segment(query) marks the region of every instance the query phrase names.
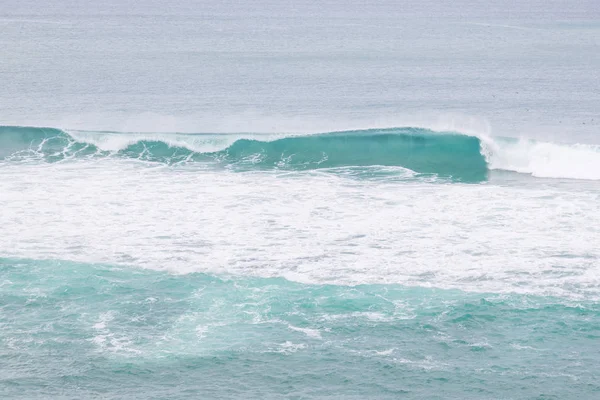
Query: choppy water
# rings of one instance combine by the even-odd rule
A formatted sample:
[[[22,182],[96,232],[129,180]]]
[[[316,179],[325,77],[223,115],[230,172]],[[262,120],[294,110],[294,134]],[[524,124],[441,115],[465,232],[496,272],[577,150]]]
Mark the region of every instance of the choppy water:
[[[512,294],[483,294],[390,284],[349,286],[298,284],[282,278],[220,277],[199,273],[177,275],[140,269],[66,262],[1,259],[3,319],[11,325],[2,324],[3,346],[0,350],[4,397],[20,397],[26,389],[27,398],[69,397],[166,398],[208,397],[213,398],[399,398],[565,398],[600,391],[594,367],[600,354],[598,349],[600,308],[595,302]]]
[[[594,1],[472,4],[468,2],[362,3],[313,2],[244,4],[180,1],[173,4],[71,1],[38,3],[9,1],[0,5],[1,84],[0,103],[0,395],[4,398],[154,398],[321,398],[592,399],[599,396],[600,282],[600,11]]]

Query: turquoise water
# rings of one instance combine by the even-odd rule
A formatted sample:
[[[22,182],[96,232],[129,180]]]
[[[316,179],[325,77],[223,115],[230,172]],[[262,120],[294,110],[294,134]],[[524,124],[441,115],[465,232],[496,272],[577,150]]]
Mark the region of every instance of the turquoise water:
[[[427,129],[411,128],[386,129],[340,132],[286,137],[266,141],[258,135],[230,139],[230,145],[216,151],[195,148],[199,142],[206,146],[212,143],[217,146],[228,136],[204,134],[179,136],[183,143],[172,143],[165,134],[161,137],[143,136],[133,140],[127,140],[127,136],[112,132],[103,135],[124,140],[122,148],[111,152],[59,130],[48,128],[0,127],[0,139],[5,157],[13,161],[33,158],[53,162],[71,159],[101,158],[113,156],[173,165],[203,162],[217,166],[234,168],[239,171],[268,169],[287,170],[308,170],[347,167],[389,166],[406,168],[417,173],[451,178],[457,181],[475,182],[485,180],[488,170],[480,139],[452,132],[435,132]],[[87,137],[99,136],[90,131]]]
[[[600,2],[588,1],[354,0],[241,1],[3,0],[0,4],[0,399],[9,399],[505,399],[600,399]]]
[[[243,398],[474,398],[593,398],[600,390],[596,376],[600,334],[600,308],[596,302],[523,295],[478,294],[398,285],[368,285],[348,286],[300,284],[277,278],[218,277],[204,274],[178,275],[130,268],[68,262],[1,259],[0,270],[2,312],[0,322],[2,392],[5,398],[20,397],[26,390],[27,398]]]

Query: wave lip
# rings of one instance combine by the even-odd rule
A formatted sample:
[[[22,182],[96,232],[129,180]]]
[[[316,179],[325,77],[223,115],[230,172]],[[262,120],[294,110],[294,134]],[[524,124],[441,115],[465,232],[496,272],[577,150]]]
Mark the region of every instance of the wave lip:
[[[67,132],[60,129],[0,126],[0,161],[56,162],[71,159],[100,158],[125,158],[170,165],[193,163],[204,163],[236,171],[265,170],[299,171],[312,170],[326,171],[340,169],[347,173],[349,168],[371,170],[378,168],[388,172],[395,170],[422,178],[427,175],[467,182],[486,181],[489,170],[503,170],[526,174],[542,178],[554,178],[600,180],[600,146],[577,144],[571,145],[530,140],[466,135],[454,132],[437,132],[426,129],[412,127],[345,131],[304,135],[235,133],[237,134],[164,134],[73,131]]]

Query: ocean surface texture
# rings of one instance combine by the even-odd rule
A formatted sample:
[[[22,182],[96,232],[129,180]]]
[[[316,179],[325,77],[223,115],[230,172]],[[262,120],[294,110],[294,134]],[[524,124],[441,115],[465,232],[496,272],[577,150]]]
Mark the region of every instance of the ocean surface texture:
[[[600,2],[595,0],[469,1],[312,1],[172,1],[2,0],[0,8],[0,399],[600,399]]]

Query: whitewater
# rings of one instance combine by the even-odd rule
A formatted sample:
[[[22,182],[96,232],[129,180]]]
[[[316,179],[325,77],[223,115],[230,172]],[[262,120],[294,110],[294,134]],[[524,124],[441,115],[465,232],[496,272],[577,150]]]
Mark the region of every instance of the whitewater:
[[[493,139],[414,128],[397,128],[304,135],[216,134],[151,134],[72,132],[46,128],[0,127],[4,153],[1,158],[4,211],[2,253],[17,258],[35,255],[40,258],[131,265],[182,273],[207,272],[277,277],[313,284],[395,283],[483,291],[598,297],[596,260],[598,256],[597,204],[599,184],[595,182],[600,154],[594,146],[565,145],[506,139]],[[572,179],[536,180],[536,176],[592,180],[574,191]],[[27,209],[23,210],[22,187],[28,187]],[[560,271],[552,265],[559,259]],[[9,235],[16,228],[18,236]]]
[[[0,139],[3,145],[1,157],[13,161],[35,158],[50,161],[61,161],[77,157],[104,157],[117,156],[169,165],[202,162],[257,169],[299,170],[344,167],[371,167],[396,166],[417,174],[451,178],[458,180],[485,180],[490,169],[522,173],[537,177],[600,180],[600,145],[554,143],[525,139],[492,137],[485,133],[475,134],[433,131],[429,129],[412,127],[371,129],[308,134],[292,133],[236,133],[202,134],[97,132],[28,127],[0,126]]]
[[[348,1],[248,2],[176,0],[170,3],[72,0],[39,2],[9,0],[0,4],[0,353],[0,396],[4,399],[282,399],[595,399],[600,393],[600,112],[600,9],[590,1],[475,2],[471,1]]]
[[[7,126],[0,128],[0,231],[3,362],[3,390],[12,398],[25,381],[29,397],[111,394],[111,398],[134,396],[166,398],[185,398],[192,392],[216,398],[271,397],[302,391],[309,398],[335,397],[339,391],[367,398],[429,397],[432,390],[448,390],[445,381],[458,380],[454,396],[481,397],[514,392],[514,377],[524,375],[533,381],[522,386],[525,397],[543,386],[554,393],[578,392],[582,381],[595,392],[596,337],[600,319],[600,250],[600,185],[595,167],[600,155],[595,147],[469,135],[418,128],[395,128],[308,134],[169,134],[97,132]],[[185,382],[176,392],[169,388],[173,381]],[[496,360],[482,367],[481,358]]]

